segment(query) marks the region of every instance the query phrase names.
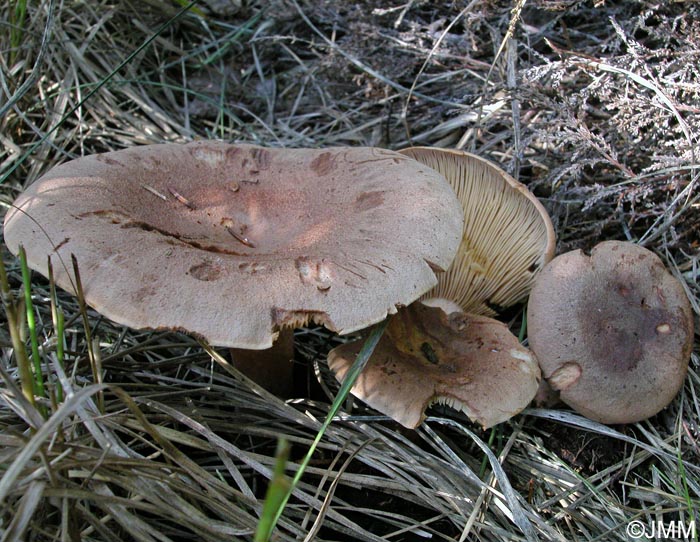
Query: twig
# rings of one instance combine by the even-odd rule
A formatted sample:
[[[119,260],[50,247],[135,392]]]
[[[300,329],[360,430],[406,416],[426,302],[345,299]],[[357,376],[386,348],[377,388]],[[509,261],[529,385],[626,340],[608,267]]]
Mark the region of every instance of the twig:
[[[196,210],[197,207],[173,188],[168,188],[168,190],[177,200],[179,202],[184,205],[191,210]]]
[[[161,199],[165,201],[167,201],[167,197],[148,185],[144,184],[141,184],[142,188],[153,194]]]
[[[233,236],[236,240],[245,245],[251,248],[255,248],[255,244],[254,244],[246,237],[240,235],[230,226],[226,225],[225,227],[229,234]]]

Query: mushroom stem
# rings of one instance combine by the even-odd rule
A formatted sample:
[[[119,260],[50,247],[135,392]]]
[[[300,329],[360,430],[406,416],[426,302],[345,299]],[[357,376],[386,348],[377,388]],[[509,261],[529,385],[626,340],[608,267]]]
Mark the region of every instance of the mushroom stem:
[[[252,350],[233,348],[229,348],[234,366],[246,376],[257,383],[270,392],[280,397],[287,398],[292,395],[293,387],[294,345],[294,334],[292,328],[285,328],[280,331],[277,339],[271,348],[264,350]]]

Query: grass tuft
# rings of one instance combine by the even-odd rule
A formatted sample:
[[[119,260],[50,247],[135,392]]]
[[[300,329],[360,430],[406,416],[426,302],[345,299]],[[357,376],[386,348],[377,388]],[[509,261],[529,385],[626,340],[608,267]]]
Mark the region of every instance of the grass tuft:
[[[39,351],[38,338],[38,333],[31,293],[31,274],[27,264],[25,248],[20,245],[19,254],[24,295],[24,305],[26,312],[26,322],[29,335],[29,340],[31,347],[31,358],[33,370],[33,389],[40,399],[46,398],[46,391],[44,383],[44,371],[42,365],[42,358]],[[45,413],[43,405],[40,409]]]

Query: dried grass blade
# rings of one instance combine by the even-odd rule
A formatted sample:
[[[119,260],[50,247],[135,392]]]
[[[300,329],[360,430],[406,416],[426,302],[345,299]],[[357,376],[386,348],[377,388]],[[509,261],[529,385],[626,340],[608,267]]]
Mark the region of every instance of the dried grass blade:
[[[582,416],[574,414],[570,412],[535,408],[528,408],[523,413],[538,417],[561,422],[588,431],[623,441],[643,449],[655,456],[676,462],[677,456],[664,450],[657,446],[650,445],[638,439],[631,437],[600,423],[587,419]],[[697,466],[684,462],[685,468],[700,470]]]
[[[87,311],[87,304],[84,295],[77,257],[71,253],[71,259],[75,284],[75,292],[78,300],[80,313],[82,318],[89,360],[94,382],[99,383],[103,380],[100,368],[100,361],[97,356],[95,349],[100,345],[93,340],[92,333]],[[101,392],[97,394],[97,404],[99,412],[104,412],[104,399]]]
[[[42,500],[44,491],[46,484],[44,481],[34,481],[29,486],[21,498],[19,505],[15,511],[15,515],[10,524],[4,532],[1,541],[6,542],[18,540],[22,540],[25,531],[29,525],[35,512]]]
[[[35,403],[31,402],[16,385],[12,377],[11,377],[0,364],[0,377],[4,383],[5,388],[0,390],[0,400],[31,428],[36,428],[41,426],[44,422],[44,418],[37,408]]]
[[[493,473],[497,480],[504,498],[506,502],[513,521],[525,536],[528,542],[537,542],[539,539],[537,532],[525,513],[517,494],[513,489],[508,477],[498,459],[485,442],[482,441],[477,435],[455,420],[443,418],[430,417],[425,421],[430,421],[453,427],[464,433],[471,438],[474,443],[481,449],[488,459]]]
[[[104,78],[87,92],[83,98],[77,103],[50,129],[38,140],[31,144],[28,150],[8,168],[0,178],[0,184],[4,183],[7,178],[38,148],[72,116],[83,107],[83,105],[117,74],[123,68],[127,65],[140,53],[154,41],[160,34],[197,4],[198,0],[192,0],[172,17],[164,23],[138,47],[125,58]]]
[[[17,311],[17,305],[11,291],[4,262],[0,258],[0,286],[2,301],[10,333],[15,358],[20,375],[20,383],[24,397],[29,401],[32,406],[35,406],[34,391],[34,383],[29,360],[24,342],[21,338],[20,327],[20,320]]]
[[[93,395],[102,391],[107,387],[104,385],[92,385],[80,390],[65,401],[46,421],[30,439],[8,468],[0,481],[0,505],[4,502],[22,471],[24,467],[37,452],[44,442],[51,439],[63,421]]]
[[[304,540],[304,542],[312,542],[318,533],[322,525],[322,523],[331,504],[334,495],[342,476],[355,458],[359,455],[362,450],[373,441],[369,440],[361,444],[358,448],[354,450],[344,462],[339,470],[330,487],[323,502],[323,506],[319,512],[319,514]]]

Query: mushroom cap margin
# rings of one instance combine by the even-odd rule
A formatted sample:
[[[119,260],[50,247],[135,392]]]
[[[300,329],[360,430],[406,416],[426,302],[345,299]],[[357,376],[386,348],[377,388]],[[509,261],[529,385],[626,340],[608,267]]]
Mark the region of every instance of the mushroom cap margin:
[[[29,266],[47,276],[47,257],[52,256],[57,285],[74,293],[70,254],[76,255],[87,303],[111,319],[129,327],[179,330],[199,335],[216,345],[255,349],[269,348],[280,328],[315,321],[343,334],[369,326],[416,299],[436,284],[435,273],[448,267],[458,247],[463,214],[450,186],[441,175],[398,153],[376,148],[278,149],[206,141],[187,144],[150,145],[80,158],[54,168],[20,195],[5,218],[5,242],[15,254],[21,244],[26,248]],[[248,229],[236,233],[256,246],[250,247],[236,239],[229,230],[240,227]],[[296,227],[311,215],[311,228]]]

